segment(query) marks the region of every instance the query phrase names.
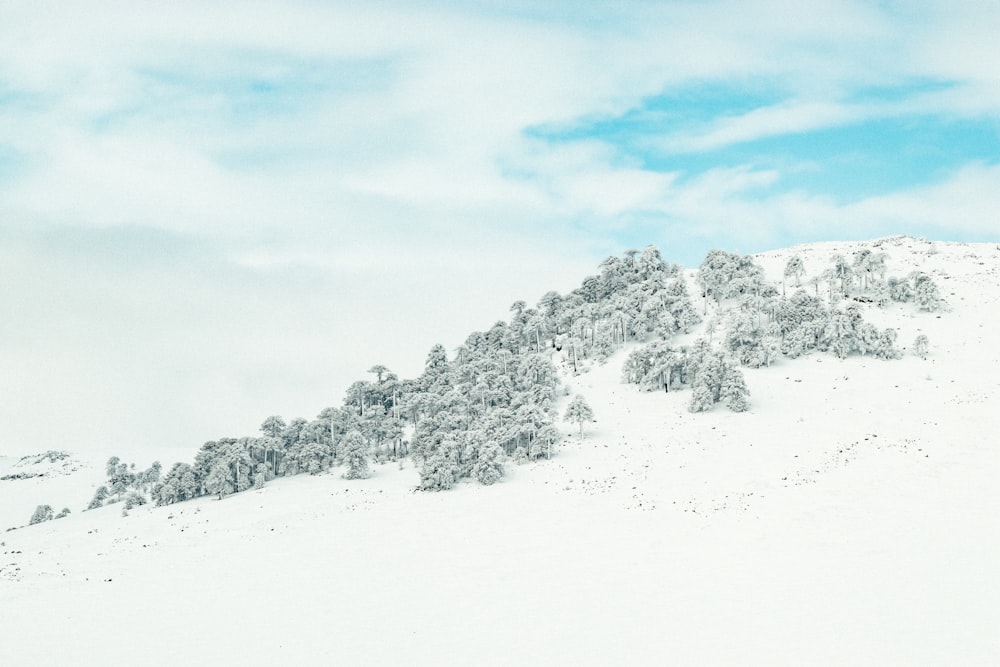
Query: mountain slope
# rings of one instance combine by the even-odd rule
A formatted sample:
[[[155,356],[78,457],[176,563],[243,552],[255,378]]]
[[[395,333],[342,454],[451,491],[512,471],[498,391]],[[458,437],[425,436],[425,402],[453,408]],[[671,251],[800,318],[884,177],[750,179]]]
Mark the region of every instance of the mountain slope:
[[[493,488],[466,483],[447,493],[413,493],[418,477],[411,463],[376,466],[374,478],[359,483],[328,475],[277,479],[262,490],[122,513],[118,505],[81,513],[0,536],[0,663],[33,665],[102,664],[113,654],[134,656],[143,663],[289,664],[672,664],[987,665],[1000,658],[1000,581],[994,572],[1000,559],[998,419],[991,410],[1000,386],[1000,355],[993,340],[1000,297],[1000,251],[994,245],[936,244],[902,238],[877,242],[890,254],[889,273],[932,272],[948,301],[945,313],[922,313],[903,303],[865,312],[878,326],[895,326],[905,347],[921,332],[931,339],[931,355],[893,361],[815,354],[746,372],[752,403],[749,413],[688,413],[689,392],[645,393],[619,381],[628,348],[584,374],[563,379],[593,407],[596,420],[579,440],[572,425],[553,460],[508,467],[509,475]],[[778,282],[788,256],[801,254],[811,274],[837,252],[849,255],[864,244],[821,244],[759,255],[770,278]]]

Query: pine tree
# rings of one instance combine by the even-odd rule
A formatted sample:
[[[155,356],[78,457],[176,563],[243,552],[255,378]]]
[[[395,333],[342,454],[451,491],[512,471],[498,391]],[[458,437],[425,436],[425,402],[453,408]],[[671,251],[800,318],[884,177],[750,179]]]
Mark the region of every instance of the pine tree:
[[[898,335],[897,331],[891,328],[887,328],[878,334],[877,339],[873,351],[876,357],[883,359],[897,359],[901,357],[902,353],[896,346],[896,342]],[[876,328],[871,327],[872,331]]]
[[[266,462],[258,462],[253,478],[253,482],[254,488],[258,490],[263,488],[267,479],[268,468]]]
[[[838,281],[840,289],[839,296],[848,296],[854,275],[850,265],[842,254],[835,254],[832,259],[832,267],[830,275],[831,281]]]
[[[915,339],[913,343],[913,354],[923,359],[927,358],[929,350],[929,338],[924,334],[920,334]]]
[[[153,490],[153,496],[157,505],[165,505],[177,502],[179,496],[178,483],[176,479],[171,478],[155,486]]]
[[[140,476],[142,483],[147,489],[158,482],[160,479],[162,471],[162,466],[159,461],[155,461],[151,464],[150,468],[143,472]]]
[[[96,490],[92,499],[86,509],[90,510],[102,507],[109,494],[107,487],[102,485]]]
[[[787,261],[784,271],[784,278],[794,278],[795,280],[796,287],[801,286],[801,279],[805,272],[804,263],[800,255],[794,255]]]
[[[439,449],[423,459],[421,468],[419,489],[424,490],[447,490],[453,487],[457,480],[456,464],[447,451]]]
[[[738,368],[732,366],[728,366],[725,371],[720,392],[720,400],[731,410],[735,412],[743,412],[749,409],[749,392],[742,373]]]
[[[344,437],[341,447],[341,458],[347,470],[343,474],[344,479],[363,479],[370,476],[368,461],[368,444],[359,431],[351,431]]]
[[[126,497],[124,503],[124,509],[128,510],[138,506],[146,504],[146,497],[135,491],[131,491]]]
[[[480,448],[478,454],[473,470],[473,474],[479,482],[485,485],[491,485],[498,481],[504,474],[503,460],[504,456],[503,450],[494,442],[489,442]]]
[[[212,494],[217,494],[220,500],[226,495],[233,493],[234,489],[232,475],[228,465],[219,460],[211,469],[205,481],[205,486],[208,492]]]
[[[36,508],[29,521],[29,525],[35,524],[50,520],[53,518],[53,508],[49,505],[38,505]]]
[[[941,306],[941,300],[938,288],[931,277],[922,273],[917,273],[914,277],[914,298],[920,310],[933,312],[939,310]]]
[[[842,312],[835,312],[832,317],[824,333],[827,349],[831,350],[838,358],[846,358],[856,347],[854,331],[849,316]]]
[[[113,456],[109,458],[106,464],[106,474],[109,478],[114,476],[120,461],[119,457]]]
[[[699,382],[694,385],[691,398],[687,409],[691,412],[702,412],[711,410],[715,403],[715,399],[714,392],[708,384],[703,382]]]
[[[890,285],[890,283],[886,281],[880,281],[876,286],[874,292],[874,298],[876,305],[880,308],[885,308],[892,299]]]
[[[565,413],[564,420],[573,423],[579,424],[579,432],[581,440],[583,436],[583,423],[593,421],[593,411],[582,396],[577,394],[572,400]]]

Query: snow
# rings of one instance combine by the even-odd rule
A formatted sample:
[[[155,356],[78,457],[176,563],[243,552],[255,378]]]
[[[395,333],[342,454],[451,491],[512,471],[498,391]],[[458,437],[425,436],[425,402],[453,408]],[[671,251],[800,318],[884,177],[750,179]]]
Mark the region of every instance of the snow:
[[[261,490],[158,508],[143,506],[121,517],[121,504],[80,513],[103,474],[101,465],[63,477],[78,480],[70,517],[0,534],[0,665],[98,665],[119,654],[148,665],[201,664],[527,664],[992,665],[1000,663],[1000,509],[997,399],[1000,365],[995,333],[1000,295],[1000,249],[990,244],[944,244],[901,238],[882,241],[892,275],[919,269],[933,274],[948,302],[946,313],[920,313],[910,304],[893,304],[885,313],[866,307],[867,319],[899,329],[902,347],[924,332],[932,344],[926,361],[909,354],[896,361],[814,354],[745,373],[753,405],[748,413],[687,413],[688,392],[643,393],[618,381],[627,349],[586,374],[566,378],[570,395],[581,393],[596,414],[580,441],[575,424],[563,424],[567,437],[551,461],[508,467],[508,477],[491,488],[468,483],[444,493],[417,493],[412,463],[375,465],[372,479],[350,482],[333,473],[274,480]],[[3,516],[25,524],[47,483],[57,512],[54,477],[0,483]],[[849,256],[861,243],[831,243],[771,252],[758,258],[774,281],[793,252],[803,254],[808,278],[836,251]],[[7,490],[30,481],[40,488],[30,498]]]

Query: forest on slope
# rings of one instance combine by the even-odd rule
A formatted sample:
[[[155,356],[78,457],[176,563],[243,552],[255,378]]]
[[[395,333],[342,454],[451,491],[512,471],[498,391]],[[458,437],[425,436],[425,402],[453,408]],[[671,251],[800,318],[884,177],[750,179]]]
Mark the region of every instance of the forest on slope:
[[[419,490],[447,490],[466,478],[490,485],[501,479],[508,463],[551,458],[562,435],[555,406],[566,391],[559,378],[580,374],[629,344],[632,350],[623,366],[622,381],[649,391],[691,389],[688,410],[703,413],[721,403],[737,413],[750,408],[750,392],[741,369],[768,366],[781,357],[792,359],[820,351],[842,358],[857,354],[892,360],[900,356],[895,329],[879,329],[864,320],[863,308],[910,302],[921,310],[934,311],[944,306],[937,284],[925,272],[888,276],[883,243],[877,241],[848,257],[837,254],[826,267],[807,267],[799,254],[788,258],[781,285],[770,283],[753,257],[717,250],[710,251],[695,273],[666,262],[655,245],[609,257],[579,287],[564,295],[549,290],[531,307],[519,300],[511,306],[509,319],[470,334],[451,356],[442,345],[435,345],[428,354],[422,375],[404,380],[383,365],[371,366],[372,378],[352,383],[341,405],[323,409],[315,419],[266,417],[258,435],[220,438],[203,444],[192,463],[176,462],[165,472],[157,461],[145,471],[111,456],[106,465],[107,483],[98,488],[86,510],[122,501],[124,511],[149,502],[164,506],[206,495],[224,496],[262,486],[276,477],[322,473],[339,466],[345,479],[366,479],[374,466],[411,459],[419,472]],[[563,418],[581,423],[592,418],[581,396]],[[30,522],[55,518],[51,506],[38,506]],[[914,341],[914,352],[926,355],[928,342],[923,336]],[[694,337],[687,345],[674,340]]]

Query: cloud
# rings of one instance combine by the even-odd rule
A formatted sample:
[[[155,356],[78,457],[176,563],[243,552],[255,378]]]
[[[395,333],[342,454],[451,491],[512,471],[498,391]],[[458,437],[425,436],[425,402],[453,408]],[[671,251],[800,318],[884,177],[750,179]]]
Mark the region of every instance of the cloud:
[[[958,236],[984,240],[997,238],[1000,227],[1000,192],[996,186],[1000,181],[1000,165],[971,164],[946,179],[929,185],[869,198],[845,207],[848,217],[861,219],[887,227],[915,227],[932,231],[933,235],[944,238]]]
[[[851,123],[872,115],[871,111],[839,104],[818,102],[786,103],[760,108],[735,117],[727,117],[715,122],[710,128],[700,132],[687,132],[665,140],[663,144],[664,149],[671,152],[700,152],[716,150],[734,144],[781,135],[794,134]]]

